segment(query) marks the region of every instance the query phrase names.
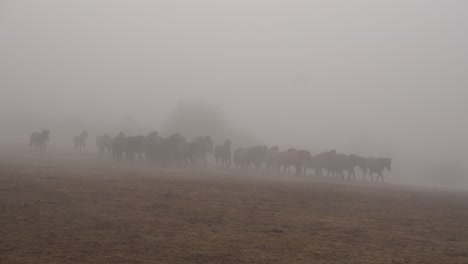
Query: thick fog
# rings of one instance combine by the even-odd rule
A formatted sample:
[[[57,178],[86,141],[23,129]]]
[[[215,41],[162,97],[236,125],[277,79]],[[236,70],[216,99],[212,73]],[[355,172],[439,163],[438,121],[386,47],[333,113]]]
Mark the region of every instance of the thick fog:
[[[41,1],[2,0],[0,4],[0,117],[2,123],[0,137],[2,141],[27,141],[31,131],[47,128],[51,129],[51,141],[64,142],[84,129],[95,135],[106,132],[116,134],[120,129],[132,134],[164,130],[169,118],[181,103],[206,104],[219,110],[229,128],[244,136],[251,142],[288,147],[306,148],[315,153],[330,149],[367,156],[381,156],[394,158],[392,177],[403,182],[423,182],[455,186],[463,184],[468,188],[466,161],[468,145],[468,36],[468,1],[399,0],[377,1],[373,0],[337,1],[292,0],[288,1],[244,0],[233,1],[207,0],[123,1],[119,0]]]

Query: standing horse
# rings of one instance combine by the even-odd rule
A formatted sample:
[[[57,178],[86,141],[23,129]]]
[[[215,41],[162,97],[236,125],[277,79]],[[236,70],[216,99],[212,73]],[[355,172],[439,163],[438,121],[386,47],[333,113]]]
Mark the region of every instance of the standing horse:
[[[213,147],[214,149],[213,143],[210,136],[204,136],[202,137],[198,137],[195,139],[194,150],[195,159],[194,162],[200,162],[202,165],[207,166],[207,159],[206,155],[209,153],[213,153]]]
[[[79,136],[75,136],[73,142],[74,146],[74,150],[83,151],[85,150],[87,138],[88,137],[88,133],[87,131],[83,131]]]
[[[283,151],[279,152],[277,156],[276,157],[275,163],[278,164],[278,173],[281,173],[281,167],[285,174],[289,174],[292,172],[291,171],[290,167],[296,165],[296,156],[295,152],[298,150],[291,148],[290,149]]]
[[[41,151],[45,150],[46,146],[46,143],[49,139],[49,130],[44,130],[41,132],[33,132],[30,137],[30,148],[36,147],[34,148],[37,150],[41,150]]]
[[[181,158],[185,152],[186,148],[186,139],[178,133],[176,133],[162,140],[163,141],[159,144],[158,151],[160,153],[162,160],[162,164],[166,166],[169,165],[176,165],[180,164]]]
[[[124,150],[127,159],[133,161],[136,153],[137,157],[138,155],[140,162],[141,160],[142,162],[145,151],[146,144],[146,140],[145,136],[129,136],[124,138]]]
[[[215,153],[216,165],[218,168],[218,161],[222,162],[221,163],[221,166],[225,168],[229,168],[231,165],[231,144],[232,144],[231,140],[226,140],[223,145],[219,145],[215,147]]]
[[[264,164],[266,160],[266,156],[268,151],[268,147],[264,145],[259,145],[252,147],[248,148],[249,153],[248,157],[248,161],[251,162],[256,170],[261,171],[264,169]]]
[[[315,169],[317,177],[318,176],[323,176],[323,170],[324,168],[327,172],[327,177],[332,176],[336,176],[336,164],[337,154],[336,150],[330,150],[332,151],[323,152],[314,156],[311,161],[309,167]]]
[[[276,161],[279,154],[280,153],[279,148],[278,146],[274,146],[267,150],[265,161],[265,170],[270,172],[273,171],[277,172],[277,165]]]
[[[294,152],[294,165],[296,169],[296,175],[304,175],[304,177],[307,173],[307,169],[312,159],[312,156],[309,150],[298,150]]]
[[[103,134],[105,135],[99,136],[96,139],[96,146],[98,150],[99,154],[108,154],[110,158],[112,158],[112,154],[113,142],[114,139],[107,134]]]
[[[112,143],[112,157],[116,160],[121,160],[124,158],[123,156],[125,152],[125,133],[121,132],[114,138],[114,139]]]
[[[376,177],[376,181],[377,183],[380,177],[382,179],[382,183],[384,183],[383,171],[385,168],[389,171],[391,171],[391,167],[392,159],[390,158],[369,158],[366,160],[366,164],[368,168],[371,179],[373,182],[373,176],[374,172],[377,176]]]
[[[233,154],[233,158],[236,168],[241,168],[245,169],[250,167],[250,164],[247,163],[247,158],[248,150],[245,148],[239,148],[235,150]]]
[[[346,179],[345,178],[344,172],[347,171],[348,172],[347,179],[352,180],[350,179],[356,180],[356,178],[355,167],[359,167],[364,171],[362,168],[365,159],[357,155],[353,154],[349,155],[339,153],[336,157],[336,162],[335,167],[337,175],[342,179]]]

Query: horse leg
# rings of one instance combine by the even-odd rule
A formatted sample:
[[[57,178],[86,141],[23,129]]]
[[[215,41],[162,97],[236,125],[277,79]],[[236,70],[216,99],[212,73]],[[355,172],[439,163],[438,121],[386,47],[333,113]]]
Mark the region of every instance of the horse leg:
[[[384,182],[384,180],[382,172],[379,172],[378,175],[378,177],[380,177],[382,181],[383,184]]]

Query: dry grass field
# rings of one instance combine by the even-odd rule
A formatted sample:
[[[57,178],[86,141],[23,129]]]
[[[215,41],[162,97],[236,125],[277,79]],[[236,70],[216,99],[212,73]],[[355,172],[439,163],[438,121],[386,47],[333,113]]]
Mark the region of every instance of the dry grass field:
[[[128,164],[124,165],[92,160],[66,159],[30,155],[22,158],[4,158],[0,163],[0,263],[266,263],[468,263],[468,193],[393,185],[336,182],[317,179],[279,178],[261,174],[251,175],[234,171],[202,170],[166,170]]]

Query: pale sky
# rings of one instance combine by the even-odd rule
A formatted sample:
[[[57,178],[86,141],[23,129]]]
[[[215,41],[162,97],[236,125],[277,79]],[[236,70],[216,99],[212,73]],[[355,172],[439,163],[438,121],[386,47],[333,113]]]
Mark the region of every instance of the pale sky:
[[[213,0],[157,1],[89,0],[72,1],[56,0],[2,0],[0,4],[0,110],[0,118],[7,121],[26,116],[43,120],[86,120],[99,130],[103,126],[130,117],[151,128],[158,127],[179,101],[198,100],[220,105],[233,126],[253,133],[265,143],[306,147],[318,151],[335,148],[344,152],[358,152],[364,155],[418,156],[433,160],[465,160],[468,147],[468,15],[468,1],[394,0],[345,0],[339,1],[289,0],[277,1],[243,0],[231,1]],[[3,126],[2,131],[12,131],[12,127]]]

